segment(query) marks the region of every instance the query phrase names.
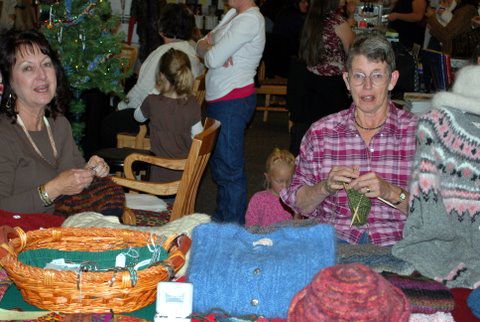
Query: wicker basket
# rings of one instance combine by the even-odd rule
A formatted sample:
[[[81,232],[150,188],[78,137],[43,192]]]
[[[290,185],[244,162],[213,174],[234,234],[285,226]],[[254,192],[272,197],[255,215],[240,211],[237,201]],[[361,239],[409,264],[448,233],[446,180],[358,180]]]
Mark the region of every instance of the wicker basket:
[[[191,241],[187,236],[182,235],[168,239],[163,245],[169,251],[168,258],[159,265],[154,266],[138,271],[138,281],[133,288],[129,272],[122,271],[117,273],[115,281],[112,283],[113,272],[82,272],[79,285],[78,273],[71,271],[63,271],[39,268],[26,265],[18,261],[17,256],[21,251],[34,249],[47,248],[68,251],[87,251],[94,252],[145,246],[151,234],[137,231],[94,228],[54,228],[32,231],[26,233],[17,227],[14,232],[19,236],[1,245],[0,263],[20,290],[23,297],[27,302],[42,309],[66,313],[95,313],[112,311],[118,313],[134,311],[153,303],[156,297],[156,287],[159,282],[168,280],[185,264],[185,254],[189,249]]]

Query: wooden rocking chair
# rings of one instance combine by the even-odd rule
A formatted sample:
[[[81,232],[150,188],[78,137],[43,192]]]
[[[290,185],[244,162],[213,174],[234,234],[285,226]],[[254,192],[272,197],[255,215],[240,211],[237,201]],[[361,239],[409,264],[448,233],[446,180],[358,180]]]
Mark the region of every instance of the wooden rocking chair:
[[[187,159],[169,159],[136,153],[129,155],[124,162],[124,168],[125,178],[121,177],[113,177],[113,181],[120,185],[135,191],[142,192],[158,196],[167,196],[176,194],[170,216],[170,221],[180,218],[184,215],[193,213],[199,184],[215,144],[215,140],[219,130],[220,122],[213,119],[207,118],[205,121],[204,130],[194,137]],[[153,165],[175,170],[183,170],[182,178],[178,181],[163,183],[159,183],[137,180],[134,175],[132,168],[133,162],[145,162]],[[132,213],[127,210],[124,216],[131,217],[123,221],[131,224],[135,224],[136,220]]]

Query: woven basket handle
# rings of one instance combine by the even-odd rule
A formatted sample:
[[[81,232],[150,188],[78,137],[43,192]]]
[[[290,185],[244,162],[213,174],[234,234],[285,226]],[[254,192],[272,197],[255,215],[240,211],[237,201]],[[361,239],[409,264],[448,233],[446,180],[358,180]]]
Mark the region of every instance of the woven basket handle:
[[[19,227],[12,228],[12,227],[5,225],[0,226],[0,259],[9,254],[15,257],[17,256],[18,252],[22,250],[26,244],[26,233]],[[11,245],[10,240],[18,237],[20,240],[20,249],[17,250]]]
[[[181,234],[175,238],[172,244],[178,248],[183,254],[186,254],[190,248],[191,244],[191,239],[186,235],[185,234]]]

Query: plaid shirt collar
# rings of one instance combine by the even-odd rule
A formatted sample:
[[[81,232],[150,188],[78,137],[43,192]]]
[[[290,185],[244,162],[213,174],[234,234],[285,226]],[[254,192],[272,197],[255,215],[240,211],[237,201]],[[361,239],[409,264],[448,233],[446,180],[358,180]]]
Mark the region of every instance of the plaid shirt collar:
[[[393,102],[389,100],[388,105],[389,110],[387,116],[385,123],[379,133],[388,134],[399,136],[401,135],[398,113],[398,109]],[[348,117],[347,122],[340,122],[336,125],[335,129],[339,134],[343,134],[347,136],[358,134],[358,131],[355,125],[355,103],[352,103],[347,113]]]

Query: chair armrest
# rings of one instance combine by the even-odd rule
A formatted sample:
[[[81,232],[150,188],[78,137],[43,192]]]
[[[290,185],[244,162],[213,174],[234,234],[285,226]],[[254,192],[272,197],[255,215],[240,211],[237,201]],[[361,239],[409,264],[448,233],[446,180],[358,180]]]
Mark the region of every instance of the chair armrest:
[[[186,159],[170,159],[149,155],[137,153],[132,153],[125,158],[124,163],[124,172],[126,177],[131,179],[135,178],[132,168],[132,163],[138,161],[148,163],[157,166],[174,170],[184,170],[186,161]]]
[[[172,195],[177,193],[180,181],[176,181],[165,183],[150,182],[140,181],[133,179],[123,178],[114,176],[116,177],[112,177],[113,182],[117,183],[121,186],[135,190],[151,194],[158,195]]]

